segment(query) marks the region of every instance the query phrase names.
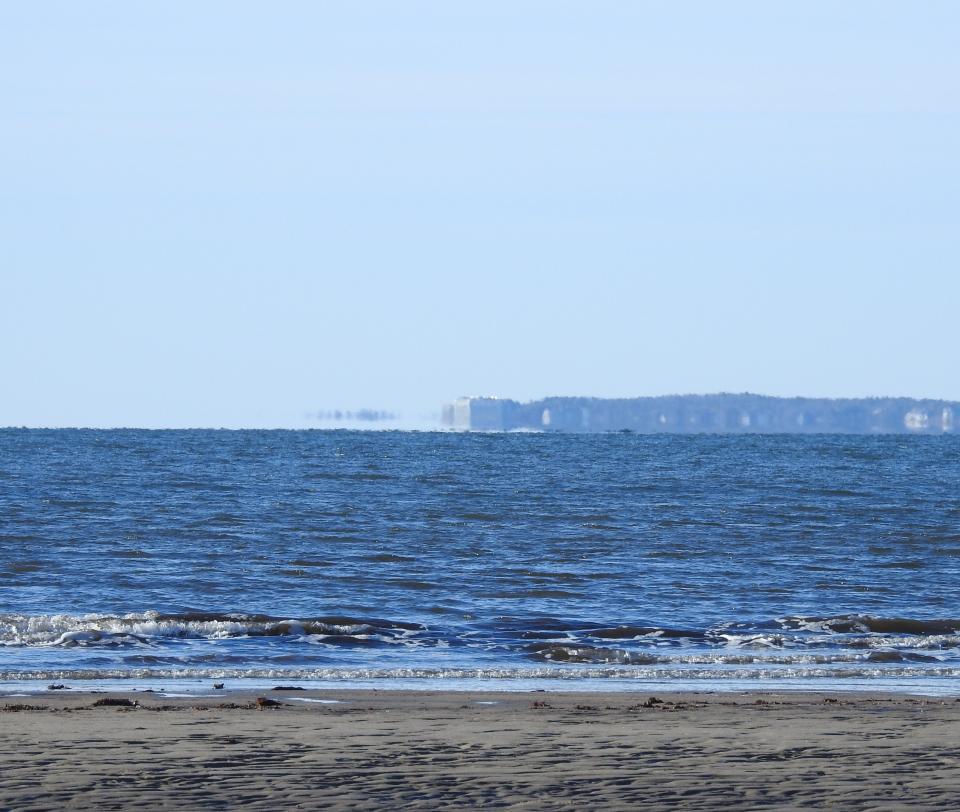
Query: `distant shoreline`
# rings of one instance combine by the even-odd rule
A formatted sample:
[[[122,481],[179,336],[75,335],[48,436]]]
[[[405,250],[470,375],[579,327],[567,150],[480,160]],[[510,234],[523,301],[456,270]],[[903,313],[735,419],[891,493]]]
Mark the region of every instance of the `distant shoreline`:
[[[740,394],[720,393],[703,395],[675,395],[629,398],[553,397],[525,403],[494,397],[463,397],[442,407],[442,423],[451,429],[502,431],[530,430],[581,433],[616,432],[698,434],[951,434],[960,429],[960,402],[941,400],[902,398],[784,398],[746,393]]]

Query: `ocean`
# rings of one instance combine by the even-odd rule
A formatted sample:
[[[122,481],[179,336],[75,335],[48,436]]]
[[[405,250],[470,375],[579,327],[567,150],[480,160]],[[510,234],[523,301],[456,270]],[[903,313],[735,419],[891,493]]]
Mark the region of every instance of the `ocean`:
[[[0,688],[9,691],[44,689],[49,685],[201,691],[220,681],[232,688],[284,684],[337,687],[598,690],[795,688],[897,690],[960,695],[960,437],[585,435],[311,431],[7,430],[0,431]]]

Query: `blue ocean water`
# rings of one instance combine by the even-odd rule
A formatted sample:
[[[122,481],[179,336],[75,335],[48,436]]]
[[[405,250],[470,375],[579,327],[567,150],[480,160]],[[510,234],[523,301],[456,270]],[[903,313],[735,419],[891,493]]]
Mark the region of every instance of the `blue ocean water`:
[[[0,682],[8,687],[51,681],[198,684],[225,678],[235,686],[266,681],[430,687],[543,685],[570,688],[664,686],[870,687],[960,693],[960,437],[574,435],[303,431],[2,430],[0,434]]]

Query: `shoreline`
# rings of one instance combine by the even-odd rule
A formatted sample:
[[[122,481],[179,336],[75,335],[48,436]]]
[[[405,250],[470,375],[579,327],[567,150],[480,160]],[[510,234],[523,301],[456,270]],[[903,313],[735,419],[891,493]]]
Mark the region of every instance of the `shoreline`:
[[[772,693],[851,696],[866,695],[960,698],[960,679],[953,677],[824,678],[714,679],[669,677],[662,679],[606,677],[600,678],[515,678],[450,676],[441,678],[345,676],[338,678],[307,678],[279,673],[268,677],[235,677],[225,674],[185,677],[143,676],[91,678],[53,672],[40,677],[0,680],[0,700],[11,695],[48,696],[50,684],[58,684],[76,692],[167,693],[190,695],[219,695],[214,684],[223,683],[227,691],[254,692],[270,691],[278,685],[287,685],[310,691],[367,691],[445,693],[493,692],[522,694],[531,692],[635,695],[646,692],[734,695],[748,693]]]
[[[105,686],[97,687],[65,683],[54,683],[29,687],[0,687],[0,704],[18,699],[53,701],[52,709],[60,709],[57,699],[84,698],[91,700],[105,696],[133,699],[169,698],[185,701],[241,698],[245,701],[261,696],[329,698],[347,696],[351,699],[369,697],[446,697],[484,695],[515,698],[545,696],[589,698],[600,700],[634,701],[652,694],[678,701],[700,700],[719,703],[746,697],[763,698],[776,697],[785,701],[835,699],[844,701],[927,700],[942,703],[960,702],[960,691],[932,693],[904,688],[837,688],[835,684],[828,687],[778,687],[774,685],[762,688],[714,687],[669,687],[669,683],[642,684],[636,687],[598,690],[592,688],[466,687],[453,686],[413,688],[405,686],[366,686],[326,684],[321,686],[293,681],[274,680],[253,685],[227,683],[220,689],[211,684],[197,685],[172,684],[164,687],[149,688]],[[75,704],[67,701],[65,707]]]
[[[173,809],[397,808],[442,809],[484,808],[569,809],[589,802],[611,809],[755,809],[761,805],[779,808],[945,809],[960,790],[960,699],[885,693],[751,691],[744,693],[683,692],[471,691],[323,690],[269,691],[225,690],[213,696],[170,697],[161,693],[61,691],[0,699],[0,810],[123,809],[136,805]],[[281,704],[258,703],[261,697]]]

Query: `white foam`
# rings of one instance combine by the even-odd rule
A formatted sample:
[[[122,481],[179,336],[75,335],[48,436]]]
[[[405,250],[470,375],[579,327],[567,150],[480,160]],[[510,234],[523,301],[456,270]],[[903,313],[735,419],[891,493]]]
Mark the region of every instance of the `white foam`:
[[[46,615],[0,614],[0,646],[87,646],[150,645],[153,640],[172,639],[196,639],[219,640],[249,636],[299,636],[322,644],[327,637],[349,636],[364,640],[377,639],[383,642],[394,642],[394,636],[406,638],[415,636],[418,630],[413,630],[383,629],[383,634],[367,623],[328,623],[323,620],[280,619],[228,614],[216,618],[164,616],[153,610],[122,615],[89,614],[77,615],[58,614]]]
[[[286,700],[322,704],[340,704],[344,701],[333,699],[320,699],[305,697],[287,697]]]

